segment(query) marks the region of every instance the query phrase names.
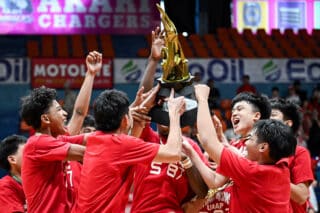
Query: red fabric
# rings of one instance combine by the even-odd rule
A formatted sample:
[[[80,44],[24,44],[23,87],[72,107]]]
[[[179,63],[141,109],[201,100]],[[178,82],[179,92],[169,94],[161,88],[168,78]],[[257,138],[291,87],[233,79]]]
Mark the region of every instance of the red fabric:
[[[81,174],[82,164],[76,161],[66,161],[64,166],[66,177],[66,181],[68,192],[68,200],[72,201],[70,205],[73,207],[77,199],[78,193],[78,189],[80,184],[80,180]]]
[[[159,144],[146,143],[140,139],[122,134],[105,134],[101,131],[97,131],[87,138],[87,146],[84,158],[81,174],[81,180],[79,190],[78,199],[72,212],[97,212],[101,213],[106,212],[124,212],[126,204],[128,200],[128,196],[133,177],[132,167],[137,164],[148,164],[153,160],[157,153],[159,148]]]
[[[32,213],[33,212],[70,212],[71,202],[70,197],[68,197],[66,185],[66,176],[64,172],[64,167],[63,160],[65,160],[71,143],[80,144],[83,140],[83,135],[69,137],[67,136],[63,136],[56,138],[45,134],[40,135],[35,135],[29,138],[24,148],[22,166],[22,173],[23,187],[26,197],[28,205],[28,212]]]
[[[25,212],[25,196],[21,184],[16,181],[15,179],[8,175],[0,179],[0,212],[3,213],[21,212]]]
[[[308,150],[305,148],[301,146],[297,146],[296,150],[295,155],[289,158],[290,179],[293,184],[308,182],[310,185],[314,178],[313,173],[311,166],[311,158]],[[305,213],[306,211],[307,206],[307,202],[302,205],[300,205],[292,200],[290,200],[291,208],[291,212],[300,213]]]
[[[227,187],[220,191],[216,193],[216,195],[206,201],[201,211],[211,213],[215,213],[213,212],[218,211],[229,212],[230,208],[231,193],[232,189],[231,190],[231,185],[228,185]],[[244,156],[246,151],[245,140],[241,139],[236,139],[238,140],[234,140],[230,141],[230,145],[231,145],[237,148]],[[220,168],[218,167],[216,172],[220,173]]]
[[[261,165],[256,162],[251,161],[244,157],[241,157],[230,150],[224,147],[221,158],[221,162],[219,166],[220,173],[228,177],[232,178],[233,182],[232,190],[231,194],[233,199],[231,199],[230,212],[235,212],[239,213],[244,212],[289,212],[290,186],[290,175],[288,167],[288,159],[286,158],[281,160],[274,165]]]
[[[241,93],[242,92],[249,92],[256,93],[256,88],[250,84],[244,84],[237,89],[237,94]]]
[[[193,193],[188,184],[188,180],[185,172],[180,163],[169,163],[154,162],[154,161],[147,165],[137,165],[134,169],[135,173],[134,184],[133,202],[131,212],[155,212],[159,213],[176,212],[183,212],[181,205],[192,197]],[[142,138],[146,141],[158,144],[160,143],[160,136],[147,125],[142,134]],[[196,151],[204,162],[208,162],[203,155],[198,145],[189,138],[184,137],[184,140],[188,141]],[[161,138],[161,143],[166,144],[166,138]]]

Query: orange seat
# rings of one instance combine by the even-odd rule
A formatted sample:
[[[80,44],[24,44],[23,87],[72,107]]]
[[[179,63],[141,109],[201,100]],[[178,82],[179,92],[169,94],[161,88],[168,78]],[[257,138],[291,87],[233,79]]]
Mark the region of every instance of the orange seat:
[[[57,57],[62,58],[68,58],[69,56],[68,37],[64,35],[60,35],[56,37],[57,41],[57,47],[58,45],[57,52]]]
[[[83,40],[81,35],[74,35],[72,36],[71,37],[72,53],[72,57],[79,58],[83,58],[85,54],[84,51],[83,44]]]
[[[54,57],[54,40],[53,36],[49,35],[44,35],[43,37],[42,35],[41,44],[41,56],[43,57],[50,58]]]
[[[100,37],[101,45],[102,49],[102,53],[104,57],[108,57],[113,58],[115,55],[114,49],[113,47],[112,40],[110,35],[101,34],[99,37]]]
[[[88,52],[96,50],[94,51],[100,51],[98,45],[97,37],[96,35],[88,34],[89,35],[85,35],[85,41],[87,49]]]
[[[28,42],[27,40],[27,56],[32,58],[33,57],[39,57],[40,53],[39,55],[39,45],[38,41],[29,40]]]

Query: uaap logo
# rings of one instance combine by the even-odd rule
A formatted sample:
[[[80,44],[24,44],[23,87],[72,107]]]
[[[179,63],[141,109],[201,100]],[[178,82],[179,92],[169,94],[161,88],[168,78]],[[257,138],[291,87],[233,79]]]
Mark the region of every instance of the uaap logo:
[[[245,2],[243,8],[243,18],[245,26],[258,27],[261,21],[261,8],[259,3],[253,2]]]

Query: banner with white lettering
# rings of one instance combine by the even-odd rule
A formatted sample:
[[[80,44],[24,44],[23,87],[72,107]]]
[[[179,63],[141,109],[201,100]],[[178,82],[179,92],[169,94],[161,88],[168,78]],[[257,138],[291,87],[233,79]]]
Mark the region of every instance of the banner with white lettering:
[[[30,60],[26,58],[1,58],[0,61],[0,84],[25,84],[30,83]]]
[[[126,34],[143,34],[150,33],[156,26],[160,24],[160,16],[156,6],[159,0],[70,0],[0,0],[0,34],[84,34],[91,33]]]
[[[212,79],[217,82],[222,83],[240,83],[243,75],[248,74],[252,83],[288,83],[297,80],[308,83],[316,83],[320,82],[320,59],[189,59],[188,65],[190,74],[193,74],[197,72],[201,72],[201,80],[205,83],[208,79]],[[140,82],[147,63],[147,59],[114,59],[114,69],[118,71],[115,74],[115,83],[138,83]],[[162,73],[160,63],[157,69],[155,78],[160,77]]]
[[[80,88],[84,79],[86,72],[86,67],[85,63],[83,59],[32,59],[31,63],[32,65],[32,78],[31,82],[33,88],[38,87],[44,85],[48,87],[55,88],[64,88],[67,82],[70,88]],[[112,59],[103,59],[103,64],[101,72],[96,74],[93,87],[97,89],[112,88],[113,84]]]

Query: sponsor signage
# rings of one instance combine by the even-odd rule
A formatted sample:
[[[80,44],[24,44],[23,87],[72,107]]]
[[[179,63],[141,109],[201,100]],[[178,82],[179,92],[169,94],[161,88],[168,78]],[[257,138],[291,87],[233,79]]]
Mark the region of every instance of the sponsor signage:
[[[30,81],[30,60],[26,58],[1,58],[0,61],[0,84],[22,84],[29,83]]]
[[[32,77],[31,83],[33,88],[38,87],[44,85],[48,87],[55,88],[63,88],[67,82],[70,86],[70,88],[80,88],[81,86],[87,71],[85,63],[83,59],[32,59],[31,63]],[[96,74],[93,87],[97,89],[109,88],[113,88],[113,84],[112,59],[103,59],[103,64],[101,72]]]
[[[160,0],[127,0],[123,1],[115,0],[18,0],[0,0],[0,34],[80,34],[97,33],[120,34],[150,33],[160,22],[160,16],[155,4]]]
[[[240,83],[243,75],[246,74],[251,75],[251,83],[288,83],[297,80],[309,83],[316,83],[320,82],[320,61],[316,59],[190,59],[188,64],[190,73],[193,74],[200,71],[204,84],[210,78],[219,83]],[[115,83],[138,83],[140,82],[147,63],[147,59],[114,59],[114,69],[118,71],[115,74]],[[160,64],[158,66],[155,79],[161,77],[162,72]]]
[[[264,0],[259,0],[257,1],[237,1],[236,7],[237,9],[236,17],[237,19],[237,27],[239,30],[243,30],[245,28],[249,28],[256,29],[261,28],[268,29],[268,17],[269,11],[268,6],[268,2]]]
[[[263,28],[269,33],[271,29],[278,28],[282,30],[289,28],[296,30],[303,28],[307,29],[310,34],[314,28],[319,28],[319,19],[320,21],[319,12],[320,8],[319,4],[319,0],[233,0],[233,15],[233,26],[241,31],[245,28],[249,28],[255,30],[259,28]]]

